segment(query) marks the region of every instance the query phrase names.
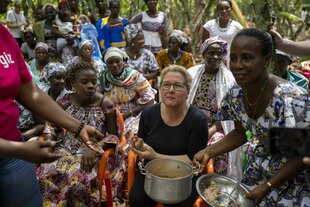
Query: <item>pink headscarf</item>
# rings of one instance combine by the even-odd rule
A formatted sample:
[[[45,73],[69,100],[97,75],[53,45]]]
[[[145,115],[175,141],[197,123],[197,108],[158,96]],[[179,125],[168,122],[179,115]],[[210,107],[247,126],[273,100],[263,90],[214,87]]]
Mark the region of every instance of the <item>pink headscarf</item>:
[[[204,42],[201,46],[200,50],[201,54],[205,54],[204,53],[208,48],[210,45],[215,44],[220,44],[218,45],[222,46],[223,50],[223,52],[224,57],[227,53],[227,43],[226,41],[221,39],[221,38],[218,37],[220,36],[213,36],[215,37],[211,37],[205,40]]]

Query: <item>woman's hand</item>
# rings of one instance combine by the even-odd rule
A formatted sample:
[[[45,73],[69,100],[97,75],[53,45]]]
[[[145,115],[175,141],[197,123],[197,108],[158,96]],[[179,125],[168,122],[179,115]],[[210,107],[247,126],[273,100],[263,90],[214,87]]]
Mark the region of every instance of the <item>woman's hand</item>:
[[[272,35],[274,42],[276,48],[280,48],[283,43],[283,39],[281,35],[276,31],[272,29],[268,32]]]
[[[156,159],[158,156],[158,155],[153,148],[146,144],[144,142],[141,138],[138,138],[134,141],[133,142],[131,148],[134,152],[138,156],[143,159],[150,160]]]
[[[200,151],[194,155],[193,161],[195,162],[199,162],[202,166],[206,166],[206,165],[209,161],[211,157],[209,155],[206,149],[204,149]]]
[[[310,166],[310,157],[304,157],[303,159],[303,163]]]
[[[92,168],[94,167],[98,160],[97,160],[96,156],[96,152],[95,152],[90,149],[86,149],[82,156],[81,161],[81,170],[83,170],[87,172],[91,172]]]
[[[88,147],[94,151],[100,154],[103,154],[104,152],[101,146],[98,144],[96,139],[103,139],[104,137],[104,135],[97,130],[95,128],[88,125],[85,125],[81,131],[79,136],[82,140],[87,146]]]
[[[246,198],[254,200],[255,205],[259,205],[268,192],[270,192],[270,188],[265,182],[264,184],[258,185],[256,188],[246,195]]]
[[[45,163],[52,162],[57,159],[61,157],[61,155],[53,152],[53,148],[55,147],[56,143],[57,142],[51,141],[31,141],[27,142],[19,142],[13,143],[17,145],[16,153],[17,153],[16,157],[20,159],[26,160],[30,162],[37,163]]]

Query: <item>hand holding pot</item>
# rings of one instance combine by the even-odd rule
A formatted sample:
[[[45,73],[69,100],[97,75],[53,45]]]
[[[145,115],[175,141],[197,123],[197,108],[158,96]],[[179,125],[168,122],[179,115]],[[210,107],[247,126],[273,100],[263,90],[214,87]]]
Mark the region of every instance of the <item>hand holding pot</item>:
[[[158,158],[157,154],[153,148],[146,144],[144,142],[141,138],[137,138],[132,144],[131,148],[137,156],[143,159],[150,160],[152,160]]]
[[[209,155],[209,153],[208,153],[206,148],[202,150],[195,154],[193,160],[195,162],[199,162],[202,166],[206,166],[206,165],[209,161],[211,157]]]

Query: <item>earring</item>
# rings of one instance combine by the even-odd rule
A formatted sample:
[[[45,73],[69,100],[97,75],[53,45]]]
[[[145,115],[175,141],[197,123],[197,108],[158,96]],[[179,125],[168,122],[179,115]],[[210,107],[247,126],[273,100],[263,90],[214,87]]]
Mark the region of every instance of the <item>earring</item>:
[[[130,45],[134,47],[136,45],[133,43]]]

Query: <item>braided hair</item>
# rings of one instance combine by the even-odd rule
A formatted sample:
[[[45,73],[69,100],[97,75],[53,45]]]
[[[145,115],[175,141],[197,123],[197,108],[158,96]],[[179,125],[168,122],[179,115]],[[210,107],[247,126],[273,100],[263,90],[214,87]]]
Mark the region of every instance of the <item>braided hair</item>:
[[[65,88],[68,90],[72,90],[72,86],[73,84],[76,80],[78,73],[82,72],[80,71],[85,71],[90,70],[96,73],[97,75],[97,72],[93,65],[89,63],[79,62],[70,66],[69,67],[66,72],[65,75],[64,79],[65,83]]]
[[[268,33],[255,28],[246,28],[248,29],[243,29],[236,34],[233,41],[238,37],[244,36],[247,37],[252,37],[258,40],[260,47],[261,54],[262,56],[271,55],[273,51],[273,44],[271,35]]]

